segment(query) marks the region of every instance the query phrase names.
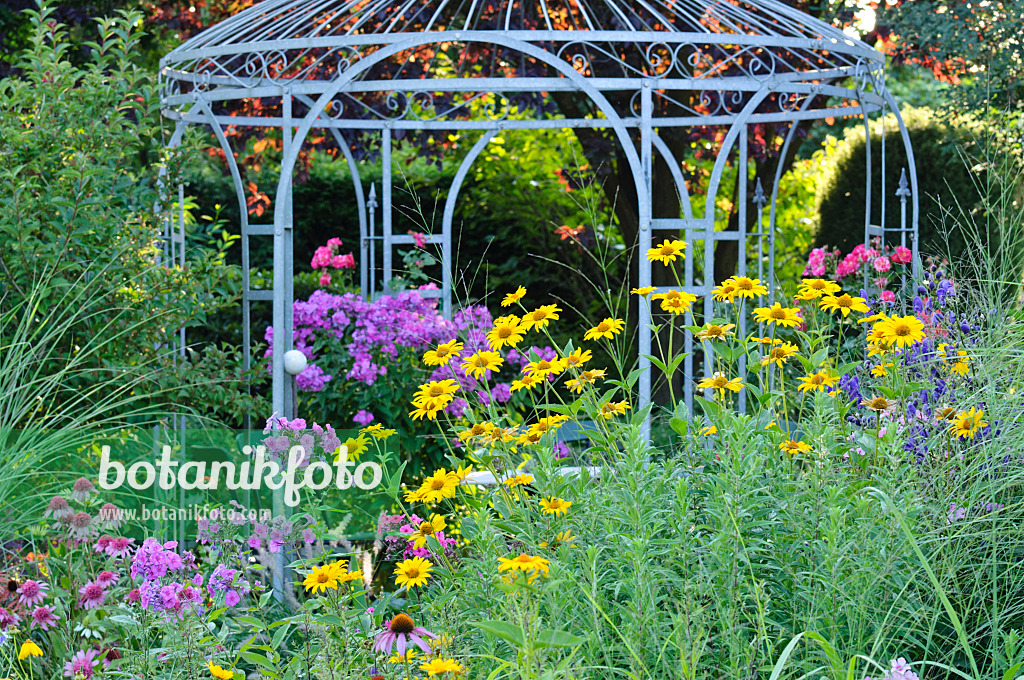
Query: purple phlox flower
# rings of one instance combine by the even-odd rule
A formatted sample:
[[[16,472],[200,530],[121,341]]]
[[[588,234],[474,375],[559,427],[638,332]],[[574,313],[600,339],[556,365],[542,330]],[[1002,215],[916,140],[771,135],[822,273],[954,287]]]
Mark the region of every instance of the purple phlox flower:
[[[182,570],[186,567],[182,557],[173,551],[177,546],[176,542],[172,541],[162,544],[154,539],[146,539],[137,551],[133,559],[130,572],[133,579],[142,575],[147,579],[155,579],[165,576],[170,572]]]
[[[374,414],[364,409],[362,409],[357,412],[353,418],[354,422],[364,427],[370,425],[375,419]]]
[[[27,606],[34,606],[40,604],[46,596],[49,585],[43,582],[30,579],[23,582],[19,587],[17,591],[19,595],[18,603]]]
[[[962,519],[966,518],[967,513],[967,509],[959,506],[955,503],[951,503],[947,518],[947,524],[951,524]]]
[[[373,651],[389,654],[396,646],[399,656],[403,656],[412,643],[417,646],[426,654],[431,654],[431,649],[423,637],[436,638],[438,637],[421,626],[416,626],[412,618],[404,613],[399,613],[389,622],[385,628],[376,635],[373,647]]]

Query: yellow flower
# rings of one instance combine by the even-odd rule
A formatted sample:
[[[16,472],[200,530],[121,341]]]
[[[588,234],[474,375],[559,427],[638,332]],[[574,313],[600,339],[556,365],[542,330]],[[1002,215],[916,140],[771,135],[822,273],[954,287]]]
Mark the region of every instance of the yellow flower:
[[[429,366],[444,365],[448,365],[453,357],[455,357],[463,348],[463,343],[459,342],[457,338],[445,343],[438,345],[437,349],[427,351],[423,357],[424,363]]]
[[[877,365],[871,368],[870,374],[875,377],[884,377],[888,376],[888,369],[893,367],[896,365],[892,362],[884,362]]]
[[[504,428],[495,426],[491,428],[483,438],[485,444],[492,445],[498,443],[507,443],[512,441],[516,438],[514,428]]]
[[[472,472],[472,465],[464,465],[460,463],[459,467],[450,474],[454,475],[460,483],[465,479],[470,472]]]
[[[42,657],[43,653],[41,649],[37,644],[30,640],[28,640],[21,645],[18,655],[18,661],[25,660],[28,656]]]
[[[338,577],[334,564],[317,566],[303,581],[306,591],[315,594],[329,588],[335,590],[338,588]]]
[[[330,565],[334,568],[335,574],[339,584],[346,583],[362,579],[362,574],[361,570],[349,570],[347,561],[341,560]]]
[[[724,398],[725,390],[729,390],[737,393],[743,389],[743,381],[738,377],[730,379],[719,372],[717,372],[712,376],[701,380],[697,386],[700,389],[713,389],[718,391],[720,398]]]
[[[523,486],[531,483],[535,480],[531,475],[525,474],[520,474],[507,479],[501,483],[511,489],[519,486]]]
[[[797,389],[802,392],[819,391],[825,391],[837,384],[838,378],[834,376],[828,371],[820,371],[813,374],[799,378],[800,384]]]
[[[561,309],[553,305],[544,305],[535,310],[524,315],[521,323],[523,330],[527,331],[533,329],[539,331],[546,327],[551,320],[558,320]]]
[[[666,239],[661,245],[648,249],[647,254],[648,261],[659,261],[666,265],[674,262],[677,257],[684,258],[685,254],[686,243],[680,240],[674,240],[670,241]]]
[[[772,305],[773,306],[756,308],[753,311],[755,317],[758,322],[770,324],[775,324],[785,327],[795,327],[801,324],[803,320],[800,315],[798,308],[784,308],[777,302]]]
[[[550,544],[547,542],[539,542],[538,545],[541,548],[549,548],[554,549],[564,543],[569,544],[569,547],[577,547],[572,542],[577,537],[572,535],[571,530],[566,530],[557,533],[554,539]]]
[[[897,402],[888,400],[884,397],[866,397],[861,400],[860,405],[879,413],[890,413],[895,407]]]
[[[420,665],[419,668],[427,673],[430,677],[445,673],[462,674],[466,669],[458,663],[452,659],[445,659],[435,658],[426,663]]]
[[[597,325],[584,333],[584,340],[588,340],[604,338],[610,339],[621,331],[624,326],[624,321],[620,319],[605,318]]]
[[[582,392],[583,386],[593,384],[599,379],[603,379],[607,373],[604,369],[592,369],[583,372],[579,378],[569,380],[565,382],[565,386],[573,392],[578,393]]]
[[[461,366],[464,372],[477,378],[481,377],[489,370],[497,370],[504,361],[497,352],[489,351],[480,351],[465,358]]]
[[[890,318],[883,313],[877,313],[858,320],[858,323],[873,323],[882,320]]]
[[[552,497],[548,498],[542,498],[539,502],[542,508],[542,512],[545,514],[554,514],[556,515],[565,514],[571,506],[572,503],[556,497]]]
[[[341,458],[341,449],[344,448],[347,452],[347,460],[356,460],[364,452],[368,450],[369,439],[364,434],[360,433],[358,437],[350,438],[343,442],[335,454],[335,461]]]
[[[716,324],[707,324],[697,333],[697,337],[702,340],[723,340],[733,334],[732,330],[736,326],[733,324],[718,325]]]
[[[419,557],[414,557],[397,563],[395,571],[396,579],[395,581],[397,586],[404,586],[409,589],[416,587],[425,585],[430,576],[430,571],[433,565],[430,561],[424,559]]]
[[[987,421],[983,420],[984,415],[984,411],[971,407],[970,411],[961,411],[956,414],[955,418],[951,424],[951,430],[954,435],[959,438],[964,439],[974,438],[978,430],[988,425]]]
[[[655,286],[647,286],[640,288],[634,288],[631,290],[631,294],[637,294],[635,295],[645,296],[657,289]]]
[[[783,344],[781,340],[768,337],[756,337],[752,336],[748,338],[748,341],[753,342],[758,344],[775,345]]]
[[[607,402],[600,407],[599,414],[606,419],[611,419],[617,415],[624,415],[627,409],[631,408],[627,401],[623,401],[621,402]]]
[[[453,474],[441,468],[425,479],[419,490],[423,501],[430,503],[437,502],[445,498],[449,498],[454,496],[459,484],[458,478]]]
[[[391,655],[388,660],[388,663],[395,664],[403,664],[407,661],[412,661],[418,654],[417,650],[413,649],[407,649],[403,656],[396,653]]]
[[[718,431],[716,426],[712,425],[704,428],[699,431],[700,436],[709,436],[717,433]]]
[[[523,553],[513,558],[499,558],[499,572],[503,572],[511,570],[526,572],[536,572],[548,575],[549,569],[550,561],[544,558],[537,556],[531,556]]]
[[[501,303],[502,307],[510,306],[518,301],[526,294],[526,290],[523,286],[519,286],[516,291],[508,294],[504,298]]]
[[[826,295],[831,295],[841,290],[841,287],[836,283],[832,281],[823,279],[803,279],[797,294],[798,298],[805,301],[810,301]]]
[[[880,340],[889,346],[908,347],[912,344],[925,339],[924,324],[918,319],[912,315],[900,317],[896,316],[878,321],[872,329],[878,336]]]
[[[389,437],[394,435],[398,432],[394,429],[385,429],[381,424],[378,423],[364,427],[360,431],[360,433],[371,434],[376,440],[385,440]]]
[[[535,375],[542,379],[550,374],[557,374],[562,372],[565,367],[563,361],[556,358],[552,360],[540,359],[537,361],[528,363],[523,372],[528,375]]]
[[[761,365],[766,366],[771,363],[781,367],[786,361],[790,357],[796,354],[799,349],[791,343],[781,343],[771,347],[761,360]]]
[[[592,352],[589,350],[583,350],[580,348],[576,348],[573,352],[563,358],[563,361],[566,369],[576,367],[580,367],[592,359]]]
[[[207,663],[209,671],[214,678],[218,678],[220,680],[231,680],[234,676],[234,672],[223,668],[218,665],[212,663],[212,661],[208,661]]]
[[[676,314],[683,313],[689,310],[693,303],[698,299],[696,295],[676,290],[667,291],[669,292],[656,294],[651,296],[651,300],[661,300],[661,310]]]
[[[750,278],[742,276],[732,277],[732,283],[734,290],[733,296],[750,299],[762,296],[767,294],[767,290],[760,282],[758,278]]]
[[[469,428],[457,433],[457,438],[464,443],[468,442],[478,437],[485,435],[490,429],[494,427],[491,423],[485,421],[483,422],[474,424]]]
[[[808,452],[812,450],[811,446],[803,442],[791,440],[788,440],[779,445],[779,449],[790,455],[796,455]]]
[[[946,362],[947,367],[951,373],[962,376],[966,376],[970,369],[970,361],[967,352],[963,350],[958,350],[956,356],[951,358],[947,350],[948,344],[942,342],[937,349],[940,355]]]
[[[510,390],[513,393],[524,388],[528,390],[543,382],[544,377],[538,373],[531,373],[519,379],[513,380]]]
[[[431,518],[420,523],[414,533],[409,536],[409,540],[413,542],[414,548],[419,549],[424,548],[427,543],[427,537],[444,530],[447,526],[446,522],[444,517],[435,513]]]
[[[459,386],[456,380],[452,379],[448,379],[440,381],[431,381],[420,385],[414,396],[413,403],[421,400],[442,398],[450,396],[459,391]]]
[[[845,319],[851,311],[866,313],[871,311],[864,298],[851,296],[847,294],[843,294],[839,296],[831,295],[824,296],[819,303],[819,308],[830,311],[841,313]]]
[[[530,426],[530,430],[535,432],[544,433],[550,430],[557,429],[563,423],[569,419],[569,416],[561,414],[554,415],[541,418]]]
[[[531,430],[519,435],[516,441],[517,444],[525,446],[539,444],[545,433]]]
[[[523,339],[525,331],[520,324],[520,319],[514,315],[507,315],[495,319],[494,326],[487,334],[487,339],[493,349],[498,350],[505,346],[513,347]]]
[[[714,300],[732,302],[736,294],[736,287],[732,279],[728,279],[712,290],[712,295]]]
[[[430,420],[436,419],[438,413],[446,407],[450,402],[452,398],[447,396],[436,398],[420,398],[412,403],[417,408],[408,415],[414,420],[418,420],[425,417]]]

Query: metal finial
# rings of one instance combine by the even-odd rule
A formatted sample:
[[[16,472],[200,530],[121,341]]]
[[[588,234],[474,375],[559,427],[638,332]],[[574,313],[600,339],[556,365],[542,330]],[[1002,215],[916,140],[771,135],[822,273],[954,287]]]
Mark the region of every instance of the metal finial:
[[[375,183],[371,183],[367,204],[367,208],[372,211],[376,209],[378,205],[376,198],[376,194]]]
[[[896,192],[896,194],[904,203],[911,194],[905,168],[901,169],[901,175],[899,181],[899,187]]]
[[[760,178],[757,178],[756,181],[755,189],[753,198],[753,202],[761,208],[768,200],[764,193]]]

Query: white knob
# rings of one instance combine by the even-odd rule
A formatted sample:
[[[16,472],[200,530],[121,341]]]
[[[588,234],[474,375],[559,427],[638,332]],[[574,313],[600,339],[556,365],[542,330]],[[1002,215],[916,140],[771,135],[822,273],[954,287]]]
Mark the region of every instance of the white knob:
[[[284,368],[287,373],[294,376],[300,374],[308,365],[307,359],[301,351],[295,349],[287,351],[284,355]]]

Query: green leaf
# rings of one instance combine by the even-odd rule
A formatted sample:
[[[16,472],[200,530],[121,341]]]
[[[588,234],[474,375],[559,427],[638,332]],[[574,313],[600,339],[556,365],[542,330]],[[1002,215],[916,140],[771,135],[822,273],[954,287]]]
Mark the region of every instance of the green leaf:
[[[559,648],[576,647],[586,641],[586,639],[563,631],[551,629],[540,629],[537,634],[535,645],[539,648]]]
[[[471,625],[480,629],[488,634],[501,639],[507,642],[515,649],[521,649],[525,647],[525,636],[522,627],[507,622],[495,620],[486,620],[477,622],[471,622]]]
[[[670,427],[678,434],[681,436],[686,436],[688,429],[688,425],[686,421],[678,418],[671,418],[669,422]]]

